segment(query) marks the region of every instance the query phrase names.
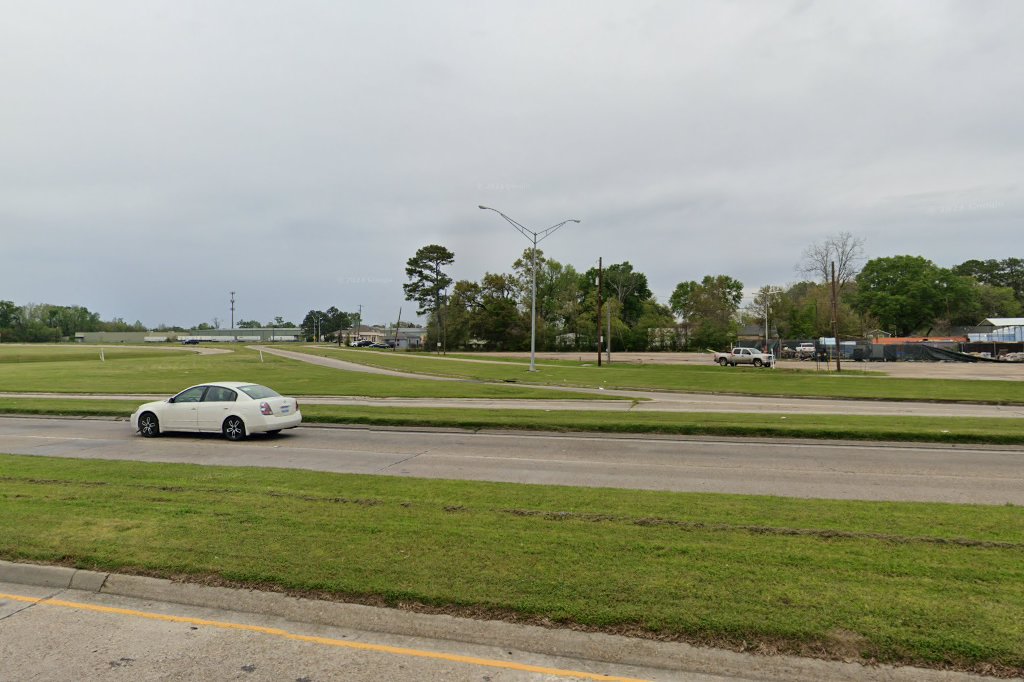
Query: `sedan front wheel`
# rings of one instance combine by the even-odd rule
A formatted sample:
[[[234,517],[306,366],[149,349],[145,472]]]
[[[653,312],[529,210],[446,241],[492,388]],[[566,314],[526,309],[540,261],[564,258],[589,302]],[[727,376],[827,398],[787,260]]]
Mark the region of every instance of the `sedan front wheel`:
[[[138,429],[142,436],[147,437],[155,437],[160,434],[159,421],[155,415],[149,412],[147,412],[140,416],[138,423]]]
[[[232,416],[225,420],[222,429],[224,437],[231,441],[240,441],[246,438],[246,431],[244,423],[240,417]]]

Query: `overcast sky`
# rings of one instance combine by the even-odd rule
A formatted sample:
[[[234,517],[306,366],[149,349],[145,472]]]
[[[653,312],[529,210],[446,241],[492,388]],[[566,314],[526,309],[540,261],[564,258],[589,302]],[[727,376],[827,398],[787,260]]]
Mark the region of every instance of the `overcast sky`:
[[[529,242],[479,203],[495,207],[537,231],[568,218],[580,218],[542,243],[545,254],[580,269],[627,260],[646,275],[658,300],[665,303],[677,282],[728,273],[750,288],[795,281],[795,265],[807,243],[843,230],[864,238],[868,257],[914,253],[947,267],[970,258],[1024,257],[1024,39],[1024,1],[596,2],[343,2],[339,0],[0,1],[0,300],[85,306],[108,319],[184,325],[230,320],[229,291],[236,291],[236,320],[282,317],[298,323],[310,308],[363,309],[365,322],[385,322],[412,316],[402,292],[405,262],[420,246],[438,242],[456,253],[452,277],[479,280],[485,272],[506,272]]]

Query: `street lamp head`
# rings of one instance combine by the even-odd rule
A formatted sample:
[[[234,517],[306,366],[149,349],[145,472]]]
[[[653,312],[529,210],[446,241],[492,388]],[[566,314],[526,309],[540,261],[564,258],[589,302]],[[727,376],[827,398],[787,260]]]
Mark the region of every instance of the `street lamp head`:
[[[478,208],[484,210],[494,210],[489,207],[481,205],[479,205]]]

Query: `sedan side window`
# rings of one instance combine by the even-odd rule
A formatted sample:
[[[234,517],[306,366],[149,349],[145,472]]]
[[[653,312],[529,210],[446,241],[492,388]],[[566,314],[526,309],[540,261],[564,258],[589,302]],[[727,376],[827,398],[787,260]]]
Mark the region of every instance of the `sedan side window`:
[[[178,394],[174,399],[174,403],[183,403],[200,402],[204,393],[208,387],[204,386],[198,386],[186,390]]]
[[[231,402],[236,400],[237,394],[231,389],[225,387],[211,386],[207,392],[202,402]]]

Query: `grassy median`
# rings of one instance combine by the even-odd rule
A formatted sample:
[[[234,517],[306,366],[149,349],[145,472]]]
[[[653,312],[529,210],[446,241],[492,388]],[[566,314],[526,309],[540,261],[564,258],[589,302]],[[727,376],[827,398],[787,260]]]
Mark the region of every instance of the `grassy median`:
[[[635,412],[515,410],[493,410],[462,408],[379,408],[375,407],[304,405],[302,409],[305,422],[402,426],[429,426],[474,429],[506,429],[540,431],[635,434],[697,435],[964,443],[1024,444],[1024,420],[1001,418],[898,417],[863,415],[791,415],[724,413]]]
[[[1020,507],[810,500],[426,480],[245,468],[71,460],[0,455],[0,557],[282,590],[375,604],[561,625],[739,648],[961,668],[1007,674],[1024,670],[1024,512]]]

